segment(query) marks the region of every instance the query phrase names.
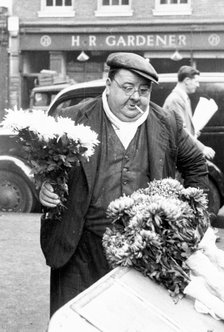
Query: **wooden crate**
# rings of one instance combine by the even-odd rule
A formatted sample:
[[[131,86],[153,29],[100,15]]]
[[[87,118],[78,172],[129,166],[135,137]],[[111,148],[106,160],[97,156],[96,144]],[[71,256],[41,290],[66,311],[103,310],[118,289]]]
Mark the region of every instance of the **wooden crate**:
[[[120,268],[116,268],[92,286],[73,299],[55,313],[50,322],[48,332],[72,332],[76,331],[83,332],[175,332],[224,332],[224,322],[216,320],[209,315],[199,314],[194,308],[194,301],[188,297],[180,300],[176,305],[165,289],[133,269]]]

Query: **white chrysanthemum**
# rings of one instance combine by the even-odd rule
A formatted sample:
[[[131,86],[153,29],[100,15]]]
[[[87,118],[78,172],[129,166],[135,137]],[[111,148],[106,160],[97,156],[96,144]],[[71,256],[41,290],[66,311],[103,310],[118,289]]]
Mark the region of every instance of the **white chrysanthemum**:
[[[11,130],[15,132],[19,132],[21,130],[26,128],[38,136],[40,140],[47,142],[51,139],[57,137],[61,137],[66,134],[70,140],[72,140],[75,142],[79,142],[80,146],[87,149],[82,155],[88,159],[94,152],[94,148],[99,142],[97,138],[97,134],[93,131],[88,126],[80,125],[75,125],[75,122],[68,118],[59,117],[56,119],[53,117],[49,116],[44,112],[28,112],[21,109],[19,111],[16,107],[13,110],[8,108],[5,118],[2,123],[3,127]]]
[[[43,140],[47,142],[55,137],[56,137],[57,132],[58,128],[57,127],[57,123],[53,117],[49,116],[45,113],[40,111],[41,112],[29,113],[29,130],[38,135],[39,139]]]
[[[57,129],[57,133],[58,137],[61,137],[66,134],[68,137],[76,142],[77,142],[78,138],[79,137],[72,137],[72,133],[74,136],[74,133],[76,130],[75,122],[69,118],[65,117],[67,118],[62,117],[58,117],[56,121]]]
[[[17,109],[17,107],[13,108],[15,109],[7,109],[5,110],[7,114],[5,116],[1,124],[4,128],[9,129],[13,131],[20,130],[29,127],[29,112],[27,112],[21,109]]]
[[[55,133],[57,130],[56,123],[54,118],[49,116],[45,113],[41,111],[32,113],[21,109],[14,108],[13,110],[11,109],[6,110],[7,114],[4,119],[2,123],[3,127],[11,130],[15,132],[28,128],[30,132],[32,132],[38,136],[41,139],[47,142],[51,139],[55,137]]]
[[[69,139],[70,138],[71,138],[76,141],[79,141],[82,147],[85,147],[87,150],[84,154],[85,157],[90,157],[94,152],[94,148],[99,142],[97,138],[98,136],[95,132],[90,129],[90,127],[82,125],[83,124],[79,124],[75,126],[75,130],[71,131],[73,132],[69,132],[67,131]]]
[[[60,137],[66,134],[68,138],[74,141],[75,142],[79,142],[82,147],[87,149],[84,153],[83,155],[88,158],[89,157],[94,153],[94,149],[95,147],[99,142],[97,138],[98,135],[93,131],[91,130],[89,126],[85,126],[81,124],[75,125],[74,121],[73,121],[69,118],[58,117],[57,122],[58,129],[57,130],[58,137]]]

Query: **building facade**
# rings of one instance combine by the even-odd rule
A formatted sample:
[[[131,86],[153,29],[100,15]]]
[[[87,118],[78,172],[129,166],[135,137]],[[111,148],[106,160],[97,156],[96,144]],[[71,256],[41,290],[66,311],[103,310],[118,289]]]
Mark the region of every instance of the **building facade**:
[[[176,72],[181,65],[186,64],[194,65],[201,71],[224,71],[224,13],[223,0],[218,0],[214,2],[207,0],[106,0],[32,0],[13,0],[10,35],[11,45],[11,53],[9,57],[9,65],[11,69],[9,77],[10,105],[16,104],[24,108],[28,106],[30,91],[41,70],[55,70],[63,81],[68,78],[78,82],[95,79],[103,77],[107,71],[105,61],[109,53],[117,51],[135,52],[149,59],[158,72]]]

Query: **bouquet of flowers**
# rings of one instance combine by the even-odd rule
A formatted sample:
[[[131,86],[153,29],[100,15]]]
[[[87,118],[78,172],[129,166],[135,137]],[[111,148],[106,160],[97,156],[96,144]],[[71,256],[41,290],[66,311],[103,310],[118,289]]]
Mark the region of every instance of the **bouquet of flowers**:
[[[112,222],[112,228],[107,228],[103,238],[103,244],[107,258],[112,267],[121,266],[133,267],[150,278],[165,286],[176,299],[183,295],[184,290],[190,280],[190,270],[186,263],[187,258],[197,249],[198,245],[209,225],[209,216],[207,210],[207,200],[201,189],[189,188],[185,189],[177,180],[171,179],[163,179],[150,182],[147,188],[138,190],[129,196],[123,196],[110,203],[107,213]]]
[[[209,214],[207,210],[207,200],[202,190],[194,188],[184,188],[181,183],[176,180],[168,178],[161,180],[155,180],[150,183],[147,188],[138,190],[129,196],[123,196],[110,203],[107,213],[112,222],[112,228],[107,228],[103,238],[103,245],[108,260],[112,267],[121,266],[132,267],[165,287],[173,297],[175,302],[186,294],[195,299],[195,307],[197,311],[210,314],[217,319],[224,319],[224,252],[216,247],[215,241],[216,237],[214,231],[210,225]]]
[[[84,158],[87,162],[94,151],[95,147],[99,142],[97,138],[97,134],[88,127],[81,124],[76,126],[72,119],[60,117],[55,118],[50,116],[43,112],[29,112],[16,108],[12,110],[9,109],[2,123],[3,127],[17,134],[17,138],[22,144],[24,150],[25,158],[29,161],[37,188],[45,181],[49,182],[53,185],[55,192],[59,195],[61,203],[55,208],[49,210],[45,209],[47,219],[56,219],[60,220],[68,194],[68,187],[67,185],[69,172],[72,166],[79,163],[80,158]]]

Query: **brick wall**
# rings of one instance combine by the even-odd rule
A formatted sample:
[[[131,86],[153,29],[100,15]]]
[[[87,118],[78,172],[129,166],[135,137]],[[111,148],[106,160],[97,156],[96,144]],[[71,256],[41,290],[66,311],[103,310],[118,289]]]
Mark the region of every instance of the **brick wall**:
[[[213,1],[209,0],[192,0],[192,7],[193,11],[191,16],[186,16],[183,18],[187,20],[191,20],[194,18],[209,18],[207,17],[216,18],[222,18],[224,14],[223,0],[217,0]],[[149,18],[150,19],[149,23],[153,23],[152,18],[156,21],[159,19],[170,19],[169,16],[159,17],[153,17],[152,11],[155,7],[155,0],[139,0],[137,1],[132,1],[133,17],[117,17],[105,18],[109,21],[123,20],[140,19],[140,20]],[[22,20],[31,20],[38,17],[37,13],[40,9],[41,0],[14,0],[14,7],[13,9],[14,15],[18,15]],[[106,19],[104,18],[95,17],[95,10],[97,10],[97,0],[75,0],[74,3],[75,16],[76,20],[85,20],[90,18],[94,21],[99,21]],[[66,18],[65,21],[73,21],[75,18]],[[46,19],[47,21],[56,19],[52,18],[50,19]]]
[[[214,18],[215,17],[223,17],[224,13],[224,4],[223,0],[217,0],[213,1],[209,0],[192,0],[192,4],[193,10],[192,15],[193,17],[196,16],[201,18],[206,17],[206,18],[210,17]]]

